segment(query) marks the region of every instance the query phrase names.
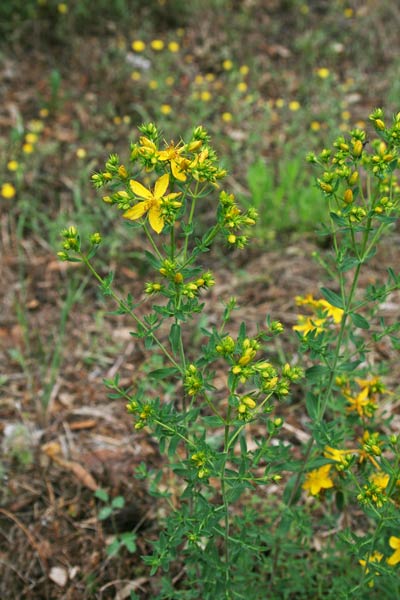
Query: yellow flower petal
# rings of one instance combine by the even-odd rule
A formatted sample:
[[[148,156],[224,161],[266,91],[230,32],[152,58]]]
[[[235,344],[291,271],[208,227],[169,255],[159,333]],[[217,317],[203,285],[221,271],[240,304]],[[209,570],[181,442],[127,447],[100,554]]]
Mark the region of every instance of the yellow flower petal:
[[[149,213],[149,221],[150,225],[155,232],[159,234],[162,230],[164,226],[164,220],[160,212],[160,207],[158,204],[154,203],[152,207],[150,208]]]
[[[169,174],[165,174],[162,176],[156,181],[154,189],[154,197],[160,200],[165,193],[168,187],[169,183]]]
[[[138,219],[143,216],[148,209],[150,204],[146,201],[142,201],[144,202],[140,202],[136,205],[123,213],[123,217],[128,219],[130,220],[134,220]]]
[[[170,163],[171,169],[171,171],[175,179],[179,180],[180,181],[184,181],[186,180],[186,176],[184,172],[179,169],[179,166],[177,162],[173,160],[172,159]]]
[[[150,199],[153,197],[151,192],[147,189],[139,182],[134,180],[130,180],[130,187],[133,193],[141,198]]]

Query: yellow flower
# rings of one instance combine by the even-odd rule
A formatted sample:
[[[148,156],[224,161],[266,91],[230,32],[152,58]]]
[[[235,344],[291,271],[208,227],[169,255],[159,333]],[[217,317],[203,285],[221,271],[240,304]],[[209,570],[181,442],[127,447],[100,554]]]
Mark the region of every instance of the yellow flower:
[[[130,187],[133,193],[137,196],[145,199],[123,213],[123,217],[132,220],[136,220],[140,218],[146,213],[148,213],[149,221],[150,225],[155,232],[160,234],[164,226],[164,219],[162,215],[162,205],[163,201],[171,200],[179,196],[181,193],[171,193],[165,196],[169,183],[169,175],[164,173],[155,183],[153,192],[144,187],[140,182],[134,180],[130,180]]]
[[[158,157],[160,161],[169,161],[172,174],[174,178],[180,181],[186,181],[186,176],[184,172],[185,168],[187,165],[187,161],[180,156],[184,148],[174,144],[172,141],[169,146],[167,146],[165,150],[163,150],[158,153]]]
[[[354,14],[354,10],[351,8],[345,8],[343,12],[345,18],[352,18]]]
[[[246,92],[248,87],[246,82],[241,82],[237,85],[237,89],[241,92]]]
[[[344,311],[341,309],[332,305],[327,301],[323,299],[318,301],[319,307],[323,309],[323,310],[327,315],[333,319],[334,323],[338,324],[341,323],[343,316]]]
[[[332,465],[328,464],[317,469],[313,470],[306,474],[306,480],[303,485],[303,489],[308,490],[311,495],[315,496],[323,489],[327,489],[333,487],[334,485],[333,481],[329,475],[330,470]]]
[[[329,77],[330,73],[329,69],[324,67],[317,69],[317,74],[321,79],[325,79]]]
[[[318,334],[324,331],[325,319],[321,318],[317,318],[307,317],[303,315],[298,315],[298,325],[293,326],[293,330],[301,332],[306,337],[310,332],[314,331]]]
[[[280,98],[278,98],[275,103],[276,107],[278,108],[282,108],[285,104],[285,103],[284,99]]]
[[[67,4],[63,3],[59,3],[57,7],[59,13],[62,14],[66,14],[68,12],[68,8]]]
[[[324,450],[324,457],[336,462],[342,463],[342,464],[346,462],[346,458],[348,454],[351,454],[355,451],[349,450],[342,450],[333,448],[329,446],[326,446]]]
[[[23,152],[27,154],[33,153],[34,149],[32,145],[33,144],[28,143],[24,143],[22,147]]]
[[[212,97],[210,92],[206,90],[205,90],[201,92],[200,96],[201,100],[205,102],[209,102],[210,101]]]
[[[87,154],[86,150],[83,148],[78,148],[76,151],[76,156],[81,159],[85,158]]]
[[[47,108],[43,108],[41,109],[40,109],[39,113],[40,117],[44,118],[48,117],[49,113],[49,110]]]
[[[383,554],[377,551],[375,551],[366,559],[361,559],[360,558],[359,563],[363,568],[366,575],[370,572],[369,566],[373,563],[380,563],[383,557]],[[372,578],[368,583],[369,588],[374,586],[374,581]],[[381,574],[376,571],[375,570],[374,575],[378,576]]]
[[[131,79],[134,81],[139,81],[141,78],[141,73],[138,71],[133,71],[131,74]]]
[[[345,394],[347,400],[349,404],[347,408],[347,412],[357,412],[360,417],[366,416],[371,417],[376,409],[377,405],[374,400],[369,397],[369,391],[368,387],[364,387],[361,391],[355,398],[347,394]]]
[[[242,65],[241,67],[240,65],[239,71],[241,75],[246,76],[249,72],[249,67],[246,65]]]
[[[213,73],[207,73],[205,76],[205,80],[209,82],[213,82],[215,79],[215,74]]]
[[[390,478],[390,477],[387,473],[381,472],[376,472],[378,473],[374,473],[369,477],[369,481],[370,481],[382,491],[385,490],[389,482]]]
[[[167,115],[171,113],[172,109],[170,105],[168,104],[162,104],[160,108],[160,110],[162,114]]]
[[[177,53],[179,51],[180,47],[179,43],[175,41],[171,41],[170,43],[169,41],[168,47],[169,51],[173,53]]]
[[[224,60],[222,64],[223,69],[228,71],[232,69],[233,67],[233,62],[231,60],[227,59],[228,60]]]
[[[164,44],[163,40],[157,39],[153,40],[152,40],[150,44],[151,48],[156,51],[160,51],[163,50],[164,46]]]
[[[155,80],[151,80],[148,85],[150,89],[154,90],[158,88],[158,82]]]
[[[232,114],[229,112],[224,112],[222,115],[222,119],[224,122],[228,122],[232,121]]]
[[[25,139],[26,143],[31,144],[32,144],[36,143],[38,139],[38,135],[35,133],[28,133],[25,137]]]
[[[166,85],[171,86],[174,84],[175,80],[172,76],[167,76],[165,80]]]
[[[12,160],[7,163],[7,169],[10,171],[15,171],[18,169],[19,165],[19,164],[16,160]]]
[[[7,182],[2,185],[1,190],[1,194],[4,198],[8,199],[12,199],[15,196],[16,192],[15,187],[10,183]]]
[[[389,539],[389,544],[391,548],[395,550],[395,551],[392,555],[392,556],[387,559],[387,563],[392,566],[397,565],[400,561],[400,539],[399,537],[391,536]]]
[[[290,111],[295,112],[299,110],[300,108],[300,103],[297,101],[291,101],[288,106]]]
[[[141,52],[145,50],[145,43],[141,40],[134,40],[131,45],[132,49],[136,52]]]
[[[319,131],[321,129],[321,125],[320,122],[316,121],[312,121],[310,124],[310,129],[313,131]]]

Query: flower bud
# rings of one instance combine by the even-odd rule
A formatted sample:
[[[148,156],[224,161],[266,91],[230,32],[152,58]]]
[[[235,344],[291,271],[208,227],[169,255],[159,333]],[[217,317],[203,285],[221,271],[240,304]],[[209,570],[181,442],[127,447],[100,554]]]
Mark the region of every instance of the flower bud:
[[[344,193],[344,202],[347,204],[351,204],[353,201],[353,191],[349,188],[347,188]]]

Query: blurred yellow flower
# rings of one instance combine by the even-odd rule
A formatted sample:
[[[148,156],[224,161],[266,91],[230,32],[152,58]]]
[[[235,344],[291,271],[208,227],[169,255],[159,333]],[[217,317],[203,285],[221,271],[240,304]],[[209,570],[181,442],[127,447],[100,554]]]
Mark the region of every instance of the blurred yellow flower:
[[[175,41],[170,41],[168,45],[168,48],[170,52],[175,53],[179,52],[180,48],[180,47],[179,43]]]
[[[222,120],[225,122],[231,122],[233,117],[232,118],[232,114],[229,112],[225,112],[223,113],[222,114]]]
[[[293,326],[293,330],[298,331],[306,337],[310,332],[314,331],[318,334],[323,332],[326,319],[318,318],[307,317],[303,315],[298,315],[298,325]]]
[[[349,7],[344,9],[343,13],[346,18],[352,18],[354,14],[354,10],[351,8]]]
[[[167,76],[165,80],[166,85],[171,86],[175,83],[175,81],[174,77],[170,76]]]
[[[317,69],[317,74],[321,79],[325,79],[329,77],[330,73],[329,69],[324,67]]]
[[[66,14],[68,11],[68,7],[66,3],[60,3],[57,5],[57,9],[60,14]]]
[[[395,536],[391,536],[389,539],[389,544],[391,548],[395,550],[395,551],[392,555],[392,556],[387,559],[387,563],[392,566],[397,565],[400,561],[400,538]]]
[[[203,83],[204,79],[204,78],[201,74],[197,74],[194,79],[194,83],[197,85],[201,85]]]
[[[237,89],[241,92],[246,92],[248,87],[246,82],[241,82],[237,85]]]
[[[18,169],[19,165],[19,164],[16,160],[12,160],[7,163],[7,169],[10,171],[15,171]]]
[[[2,184],[1,190],[1,194],[4,198],[8,199],[12,199],[15,196],[16,192],[15,188],[12,183],[5,182],[7,183]]]
[[[229,69],[230,71],[233,67],[233,62],[231,60],[227,59],[228,60],[224,60],[222,64],[223,69],[228,71]]]
[[[160,51],[164,49],[164,41],[159,39],[155,39],[151,41],[150,45],[152,49],[156,51]]]
[[[34,147],[29,143],[24,143],[22,147],[23,152],[27,154],[33,153],[34,149]]]
[[[165,115],[167,115],[171,113],[172,111],[172,107],[168,104],[162,104],[160,108],[161,113]]]
[[[295,112],[299,110],[300,108],[300,103],[297,101],[296,100],[289,102],[288,106],[290,111]]]
[[[133,71],[131,74],[131,79],[134,81],[138,81],[140,80],[142,75],[141,74],[139,71]]]
[[[144,42],[141,40],[134,40],[131,45],[132,49],[136,52],[140,52],[144,51],[146,46]]]
[[[39,116],[42,118],[44,118],[48,117],[49,113],[49,110],[46,108],[41,108],[39,112]]]
[[[319,121],[312,121],[310,124],[310,128],[311,130],[316,132],[320,130],[321,129],[321,125]]]
[[[26,143],[30,144],[34,144],[36,143],[38,139],[38,135],[35,133],[28,133],[27,135],[26,133],[25,139]]]
[[[275,103],[276,107],[278,108],[282,108],[285,104],[285,103],[284,99],[280,98],[278,98]]]
[[[76,156],[81,159],[85,158],[87,154],[86,150],[85,149],[80,147],[76,151]]]
[[[150,89],[154,90],[158,88],[158,82],[155,80],[151,80],[148,85]]]
[[[369,480],[381,490],[385,490],[389,482],[390,478],[390,476],[386,473],[380,472],[376,472],[378,473],[373,473],[369,478]]]
[[[211,82],[213,82],[215,79],[215,74],[213,73],[207,73],[205,76],[206,81]]]
[[[211,100],[212,96],[210,92],[206,90],[203,90],[200,95],[200,99],[205,102],[209,102]]]
[[[242,65],[241,67],[240,65],[239,71],[241,75],[246,76],[249,72],[249,67],[246,65]]]

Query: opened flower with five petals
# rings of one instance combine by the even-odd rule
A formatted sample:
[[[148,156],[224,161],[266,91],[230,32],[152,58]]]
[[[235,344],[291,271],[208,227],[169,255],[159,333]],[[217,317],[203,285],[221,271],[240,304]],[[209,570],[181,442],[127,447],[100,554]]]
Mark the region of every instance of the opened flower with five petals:
[[[163,202],[172,200],[182,194],[180,193],[171,193],[165,196],[169,183],[169,174],[164,174],[155,182],[154,191],[149,190],[136,180],[130,180],[130,188],[136,196],[145,199],[123,213],[123,217],[130,220],[136,220],[148,213],[149,223],[153,230],[159,234],[163,230],[165,222],[162,212],[162,206]]]

